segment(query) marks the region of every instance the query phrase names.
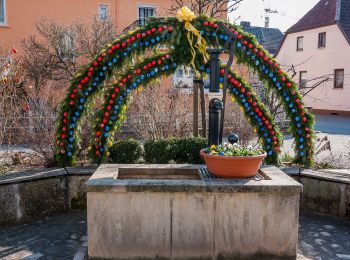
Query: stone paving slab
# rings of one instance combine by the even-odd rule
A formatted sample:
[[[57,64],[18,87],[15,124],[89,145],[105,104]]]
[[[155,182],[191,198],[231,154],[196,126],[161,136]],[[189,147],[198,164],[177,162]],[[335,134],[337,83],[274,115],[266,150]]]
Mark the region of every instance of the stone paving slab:
[[[29,224],[24,224],[0,229],[0,259],[9,260],[15,260],[19,259],[30,260],[43,260],[70,259],[79,260],[86,259],[87,236],[86,235],[86,212],[71,212],[55,217]],[[350,259],[350,222],[326,216],[321,216],[309,213],[302,212],[300,218],[299,244],[298,253],[298,260],[302,260],[315,259],[319,260],[338,259]]]
[[[31,223],[8,227],[0,229],[0,259],[11,260],[23,259],[27,260],[48,259],[46,260],[67,259],[71,259],[87,240],[86,231],[86,213],[80,211],[76,212],[74,211],[62,215]]]

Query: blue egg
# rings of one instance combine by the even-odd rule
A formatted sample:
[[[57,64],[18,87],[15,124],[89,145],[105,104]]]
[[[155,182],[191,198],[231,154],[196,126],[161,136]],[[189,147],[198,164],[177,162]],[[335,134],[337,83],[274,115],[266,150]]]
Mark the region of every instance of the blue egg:
[[[241,46],[241,43],[238,42],[236,46],[239,48],[241,48],[242,44]]]
[[[262,69],[263,70],[267,69],[266,68],[263,64]]]
[[[268,133],[264,133],[264,137],[267,137],[268,135]]]
[[[72,152],[68,152],[67,154],[70,158],[72,156]]]
[[[100,147],[100,151],[103,152],[104,151],[104,147]]]
[[[203,35],[204,35],[205,32],[204,31],[200,31],[200,34]]]
[[[71,130],[72,129],[75,127],[75,123],[72,123],[70,126]]]
[[[258,66],[260,62],[257,60],[256,60],[255,64],[256,62],[256,66]]]
[[[273,82],[276,82],[277,80],[278,79],[274,77],[273,80]]]
[[[303,156],[306,154],[303,152],[301,152],[300,155]]]
[[[104,137],[108,137],[109,134],[108,133],[104,133]]]
[[[160,37],[158,36],[157,35],[156,39],[159,43],[160,40]]]
[[[143,45],[143,43],[141,42],[139,44],[141,48]]]
[[[294,109],[292,109],[292,113],[296,113],[296,110]]]
[[[68,147],[70,150],[73,149],[73,145],[71,144],[69,144]]]
[[[114,64],[112,62],[108,62],[108,66],[112,66]]]
[[[266,148],[269,149],[272,147],[269,145],[267,145]]]
[[[297,126],[299,129],[301,127],[301,123],[298,123]]]
[[[138,79],[135,81],[139,84],[141,81],[142,80]]]
[[[83,94],[84,96],[88,96],[90,94],[86,91],[84,91]]]
[[[173,67],[177,67],[177,63],[174,62],[173,65]]]
[[[217,34],[214,32],[212,33],[212,37],[216,37]]]
[[[289,107],[292,108],[293,106],[292,102],[291,104],[290,102]]]
[[[155,69],[154,69],[155,74],[156,73],[160,70],[156,67]],[[176,67],[176,66],[175,65],[175,67]]]
[[[154,38],[152,38],[151,41],[152,45],[153,44],[156,42]]]
[[[115,58],[114,57],[112,61],[114,62],[112,63],[117,63],[117,59]]]
[[[138,87],[137,86],[136,82],[135,84],[134,82],[132,86],[134,87],[132,88],[134,88]]]
[[[266,141],[269,143],[271,143],[271,139],[269,137]]]
[[[83,110],[83,106],[81,105],[80,104],[78,108],[80,109],[78,110]]]
[[[84,101],[84,98],[80,98],[80,103],[84,103],[85,99]]]
[[[272,78],[274,76],[273,73],[269,73],[269,77]]]
[[[135,49],[137,47],[137,43],[134,43],[133,46]]]
[[[300,118],[299,117],[295,117],[296,122],[297,121],[300,121]]]
[[[142,74],[140,77],[142,81],[145,77],[143,74]]]
[[[73,136],[72,138],[71,136],[69,139],[70,142],[73,142],[74,140]]]
[[[95,81],[99,81],[99,77],[97,77],[96,76]]]
[[[75,116],[74,116],[72,119],[74,123],[77,119]]]
[[[300,136],[302,134],[302,130],[298,130],[297,132]]]
[[[116,120],[116,117],[115,116],[111,116],[111,120],[114,121]]]
[[[201,69],[203,71],[205,68],[202,64],[200,67],[200,71]]]
[[[274,153],[271,151],[272,150],[268,151],[268,155],[270,155],[270,156]]]
[[[155,75],[154,71],[151,71],[151,76],[154,76]]]
[[[78,118],[80,114],[78,111],[77,112],[76,110],[75,114]]]
[[[300,142],[304,142],[304,138],[302,137],[300,137],[299,140]]]
[[[73,136],[72,135],[75,133],[73,131],[69,131],[69,135]]]
[[[99,74],[102,78],[104,75],[104,73],[103,72],[99,72]]]
[[[97,86],[97,83],[95,82],[94,81],[92,85],[95,87]]]
[[[222,77],[219,78],[220,83],[223,83],[224,82],[224,78]]]
[[[129,53],[125,52],[123,54],[124,56],[128,56],[126,55]]]
[[[145,43],[145,46],[148,46],[149,44],[149,42],[147,40]]]
[[[109,131],[110,127],[109,126],[105,126],[105,130],[108,131]]]
[[[119,108],[118,104],[117,106],[116,104],[114,107],[115,110],[118,110]]]
[[[229,38],[228,34],[227,36],[226,34],[224,37],[224,41],[225,39],[227,41]]]
[[[102,69],[104,70],[102,71],[104,71],[108,70],[107,69],[106,65],[105,67],[104,65]]]
[[[221,33],[219,36],[220,39],[224,39],[224,37]]]
[[[210,71],[210,68],[207,68],[207,73],[210,73],[211,69]]]

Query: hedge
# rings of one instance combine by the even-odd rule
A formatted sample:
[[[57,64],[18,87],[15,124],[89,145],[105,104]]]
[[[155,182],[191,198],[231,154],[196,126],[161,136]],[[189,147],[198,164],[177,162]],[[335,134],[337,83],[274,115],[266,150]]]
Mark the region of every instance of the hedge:
[[[110,149],[110,155],[109,160],[111,163],[130,164],[138,163],[142,155],[142,147],[139,141],[138,141],[134,139],[128,139],[124,140],[121,140],[116,142]]]
[[[144,143],[144,158],[147,163],[156,163],[165,164],[171,161],[175,161],[176,163],[180,163],[201,164],[205,162],[202,159],[199,154],[199,151],[207,146],[207,139],[203,138],[188,137],[186,138],[171,138],[156,140],[150,140]]]

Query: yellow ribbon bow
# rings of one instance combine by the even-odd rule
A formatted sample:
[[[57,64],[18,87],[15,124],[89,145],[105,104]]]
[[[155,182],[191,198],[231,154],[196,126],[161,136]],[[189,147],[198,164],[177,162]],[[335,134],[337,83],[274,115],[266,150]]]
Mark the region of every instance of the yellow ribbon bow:
[[[201,76],[200,75],[200,74],[196,68],[195,63],[196,50],[193,46],[193,39],[194,35],[197,36],[197,41],[195,45],[195,46],[198,50],[203,56],[205,64],[209,59],[209,55],[206,50],[207,50],[207,43],[200,33],[191,23],[196,17],[196,16],[186,5],[179,10],[177,14],[177,18],[181,21],[185,22],[185,28],[188,32],[187,33],[187,38],[191,47],[192,57],[191,64],[194,70],[197,77]]]

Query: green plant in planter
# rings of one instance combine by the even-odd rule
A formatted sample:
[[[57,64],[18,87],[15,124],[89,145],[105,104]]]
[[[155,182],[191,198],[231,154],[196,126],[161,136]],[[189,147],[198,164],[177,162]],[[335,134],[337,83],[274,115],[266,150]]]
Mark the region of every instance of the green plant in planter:
[[[232,144],[224,143],[224,144],[216,146],[217,145],[212,145],[211,147],[207,148],[205,152],[208,154],[212,155],[223,156],[233,156],[237,157],[248,156],[256,156],[261,155],[265,153],[265,151],[259,148],[260,149],[254,149],[250,146],[244,146],[237,144]]]

